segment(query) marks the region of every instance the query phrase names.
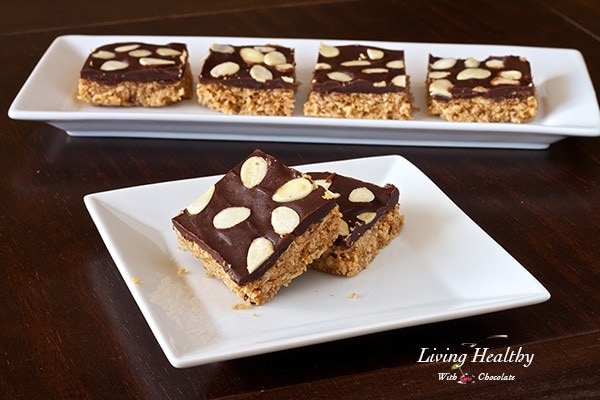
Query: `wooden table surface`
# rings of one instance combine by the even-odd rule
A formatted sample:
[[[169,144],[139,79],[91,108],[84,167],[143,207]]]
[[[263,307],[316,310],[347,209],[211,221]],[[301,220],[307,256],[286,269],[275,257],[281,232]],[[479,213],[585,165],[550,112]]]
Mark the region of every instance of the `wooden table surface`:
[[[0,105],[5,112],[0,115],[0,299],[0,399],[90,398],[185,399],[220,398],[311,399],[588,398],[600,398],[599,270],[600,254],[600,138],[569,137],[543,150],[487,149],[133,139],[75,138],[45,123],[9,120],[7,109],[44,51],[57,36],[68,34],[222,35],[516,45],[575,48],[583,54],[596,91],[600,90],[600,6],[593,0],[557,1],[345,1],[275,0],[203,2],[142,0],[127,1],[51,2],[6,0],[0,14]],[[184,369],[171,367],[120,275],[84,205],[83,195],[122,187],[223,173],[257,146],[290,164],[297,164],[398,153],[420,168],[465,212],[546,287],[553,297],[545,303],[488,314],[412,327]],[[487,381],[478,377],[474,385],[460,385],[454,380],[440,380],[440,372],[449,372],[449,362],[418,363],[422,347],[442,349],[497,334],[509,336],[491,345],[496,352],[517,348],[536,357],[528,368],[514,363],[487,363],[475,370],[515,376],[513,381]]]

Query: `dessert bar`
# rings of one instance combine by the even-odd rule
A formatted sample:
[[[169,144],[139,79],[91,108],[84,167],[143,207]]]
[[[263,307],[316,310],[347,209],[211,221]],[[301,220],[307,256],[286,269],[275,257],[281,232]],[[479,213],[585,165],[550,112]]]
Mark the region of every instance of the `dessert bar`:
[[[506,122],[521,123],[529,121],[536,116],[537,108],[537,101],[529,63],[525,58],[516,56],[489,57],[481,62],[473,58],[461,59],[448,57],[444,58],[430,55],[427,79],[428,97],[428,112],[449,121],[466,122]]]
[[[327,191],[296,170],[288,167],[272,156],[257,149],[224,176],[196,200],[171,220],[181,245],[204,262],[204,267],[223,282],[240,297],[252,304],[261,305],[271,299],[279,290],[305,271],[310,263],[324,253],[338,236],[341,222],[341,216],[338,206],[326,195]]]
[[[188,52],[185,44],[177,43],[172,43],[161,45],[133,42],[127,42],[104,45],[94,50],[87,58],[81,70],[78,82],[78,98],[93,105],[112,106],[132,106],[159,107],[179,102],[184,99],[190,99],[193,93],[193,79],[188,60]]]
[[[381,186],[334,173],[326,172],[307,173],[318,184],[330,191],[341,211],[343,219],[341,233],[330,249],[311,265],[313,268],[334,274],[351,277],[355,275],[367,267],[381,249],[390,243],[392,239],[398,235],[404,222],[404,216],[400,214],[399,199],[399,191],[394,185],[388,184]]]
[[[406,73],[403,51],[356,45],[332,46],[322,43],[319,48],[318,58],[314,70],[309,96],[304,106],[304,115],[319,117],[376,119],[392,119],[407,120],[412,118],[413,111],[409,77]]]
[[[197,93],[199,103],[212,109],[228,114],[263,115],[273,115],[286,116],[291,115],[294,109],[294,95],[298,85],[296,81],[294,50],[290,48],[275,45],[253,46],[235,46],[224,44],[212,44],[205,58],[197,86]]]

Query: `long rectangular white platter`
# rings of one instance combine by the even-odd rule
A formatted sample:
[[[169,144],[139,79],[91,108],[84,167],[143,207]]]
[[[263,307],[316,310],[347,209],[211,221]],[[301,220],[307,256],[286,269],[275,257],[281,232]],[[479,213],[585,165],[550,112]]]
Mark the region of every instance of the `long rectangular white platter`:
[[[9,110],[12,119],[45,121],[75,136],[124,137],[331,143],[520,148],[540,149],[568,136],[600,136],[600,113],[594,89],[581,53],[572,49],[508,46],[422,43],[235,37],[126,36],[95,36],[70,35],[59,37],[50,45],[16,97]],[[297,77],[301,84],[296,96],[296,110],[291,117],[225,115],[200,106],[195,99],[158,109],[102,107],[91,106],[76,99],[77,79],[84,60],[93,49],[101,45],[120,41],[139,41],[155,43],[183,42],[188,45],[193,73],[197,78],[205,54],[212,43],[227,43],[237,45],[276,43],[296,49]],[[313,69],[321,42],[334,45],[357,43],[405,51],[407,71],[411,81],[414,104],[419,110],[411,121],[367,120],[305,117],[302,113],[302,105],[307,97]],[[490,55],[521,55],[530,60],[539,99],[539,112],[534,120],[525,124],[453,123],[431,116],[426,113],[425,80],[429,52],[438,56],[484,58]]]
[[[548,300],[551,295],[527,270],[479,227],[416,167],[400,156],[385,156],[300,166],[301,171],[334,171],[378,184],[393,183],[401,190],[400,203],[406,222],[399,236],[383,249],[369,267],[353,278],[343,278],[310,270],[294,280],[268,303],[259,307],[235,309],[242,302],[222,282],[207,276],[201,262],[179,248],[170,220],[220,177],[212,176],[133,187],[87,195],[84,201],[116,265],[167,358],[176,367],[187,367],[406,327],[459,318],[535,304]],[[177,274],[182,267],[187,271],[183,274]]]

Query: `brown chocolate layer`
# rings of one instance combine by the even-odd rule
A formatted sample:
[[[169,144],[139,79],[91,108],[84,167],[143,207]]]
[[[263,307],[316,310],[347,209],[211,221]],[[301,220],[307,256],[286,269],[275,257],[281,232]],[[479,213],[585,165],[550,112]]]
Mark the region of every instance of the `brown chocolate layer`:
[[[225,44],[213,44],[205,58],[199,77],[199,84],[217,82],[223,85],[254,89],[266,89],[277,88],[294,89],[297,85],[296,81],[294,49],[272,44],[262,45],[236,46]]]
[[[394,185],[388,184],[382,186],[330,172],[311,172],[307,174],[317,183],[325,187],[336,196],[334,199],[340,208],[343,220],[348,225],[348,231],[346,235],[340,235],[334,244],[339,246],[350,247],[387,212],[394,209],[399,200],[399,191]]]
[[[87,58],[81,70],[80,77],[89,80],[105,84],[116,84],[124,81],[137,82],[151,82],[155,81],[169,83],[180,81],[184,75],[188,54],[186,45],[181,43],[171,43],[163,45],[159,45],[136,42],[125,42],[104,45],[94,50]]]
[[[336,206],[335,202],[325,198],[325,190],[311,183],[312,188],[309,194],[297,200],[283,202],[274,200],[273,195],[281,186],[292,179],[302,177],[300,172],[286,166],[275,158],[257,149],[215,184],[213,194],[205,208],[197,214],[191,214],[188,207],[172,219],[172,223],[185,239],[197,243],[217,260],[221,262],[224,268],[235,282],[240,285],[259,278],[272,266],[294,239],[308,229],[312,224],[321,220]],[[247,267],[247,257],[251,241],[259,237],[266,238],[272,243],[274,251],[255,271],[249,271]],[[266,161],[268,168],[264,177],[257,185],[249,188],[244,183],[241,174],[244,163],[253,157],[257,157]],[[291,209],[298,215],[299,221],[291,233],[283,234],[276,233],[272,223],[272,214],[275,209],[282,206]],[[250,209],[250,215],[242,221],[229,228],[219,229],[214,226],[214,218],[219,212],[230,207],[244,207]]]
[[[533,96],[535,92],[529,63],[525,58],[516,56],[491,56],[481,62],[472,58],[466,59],[444,58],[429,55],[429,68],[427,81],[430,97],[440,101],[446,101],[452,99],[466,99],[476,97],[481,97],[493,99],[522,98]]]
[[[313,75],[311,90],[315,92],[328,93],[334,92],[341,93],[378,93],[401,92],[406,91],[407,81],[404,60],[404,52],[400,50],[393,50],[357,45],[329,46],[321,43],[317,63]]]

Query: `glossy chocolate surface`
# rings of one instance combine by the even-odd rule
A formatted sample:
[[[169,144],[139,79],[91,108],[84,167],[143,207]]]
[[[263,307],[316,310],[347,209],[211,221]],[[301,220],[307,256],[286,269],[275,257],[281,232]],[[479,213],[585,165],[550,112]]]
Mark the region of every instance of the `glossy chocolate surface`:
[[[205,58],[199,77],[199,83],[209,83],[214,82],[229,86],[256,89],[294,89],[297,85],[295,71],[295,60],[294,49],[272,44],[261,45],[236,46],[224,44],[211,45],[211,47]],[[224,63],[234,63],[239,69],[234,73],[216,76],[211,72]],[[271,78],[263,80],[253,77],[252,70],[254,66],[259,66],[269,71]],[[253,60],[243,56],[243,52],[249,49],[255,50],[263,56]],[[270,61],[270,53],[278,52],[284,57],[279,61]]]
[[[454,59],[448,58],[444,60],[455,60],[454,64],[447,68],[433,68],[432,66],[444,58],[430,55],[429,60],[428,87],[435,81],[439,79],[446,79],[452,84],[445,95],[430,91],[430,95],[437,100],[444,101],[456,98],[465,99],[479,96],[492,99],[519,98],[535,95],[535,91],[529,62],[524,58],[517,56],[491,56],[482,61],[471,59]],[[469,69],[476,69],[489,71],[489,76],[466,79],[458,79],[459,75]],[[513,79],[516,75],[518,79]]]
[[[311,90],[315,92],[328,93],[334,92],[341,93],[377,93],[402,92],[406,90],[406,82],[404,77],[404,85],[394,83],[397,77],[407,76],[404,61],[404,50],[390,50],[374,47],[370,47],[359,45],[345,45],[343,46],[326,46],[338,50],[337,55],[331,56],[325,51],[320,51],[314,72]],[[350,80],[340,80],[340,72],[342,77],[347,76]]]
[[[340,195],[334,199],[338,205],[343,216],[343,220],[347,223],[349,230],[349,235],[340,235],[334,245],[343,246],[349,248],[369,229],[376,223],[381,216],[394,208],[399,200],[399,191],[394,185],[388,184],[381,186],[349,177],[330,172],[311,172],[307,174],[319,185],[324,185],[329,191]],[[351,201],[351,193],[356,189],[360,189],[365,188],[373,194],[373,199],[370,201]],[[375,218],[367,223],[359,217],[364,213],[375,213]]]
[[[177,82],[182,79],[187,60],[187,48],[185,44],[179,43],[171,43],[163,45],[159,45],[136,42],[125,42],[104,45],[94,50],[85,61],[80,74],[81,78],[106,84],[116,84],[123,81],[138,82],[148,82],[157,81],[167,83]]]
[[[285,165],[272,156],[257,149],[245,159],[256,156],[266,159],[268,166],[267,174],[257,187],[248,188],[243,184],[240,175],[244,160],[222,177],[215,185],[215,191],[209,203],[200,213],[193,215],[186,209],[172,219],[173,225],[186,239],[197,243],[217,260],[221,262],[233,280],[240,285],[261,277],[264,273],[288,247],[295,237],[301,234],[314,223],[325,217],[336,206],[335,202],[325,198],[325,189],[316,185],[307,196],[299,200],[282,203],[272,200],[273,194],[285,183],[295,178],[302,177],[300,172]],[[300,216],[300,222],[293,232],[282,236],[275,232],[271,222],[271,211],[280,206],[285,206],[294,210]],[[247,255],[250,244],[256,237],[265,237],[273,244],[274,253],[251,274],[247,268]],[[214,216],[227,207],[248,207],[251,211],[250,216],[242,222],[228,229],[216,229],[213,224]]]

